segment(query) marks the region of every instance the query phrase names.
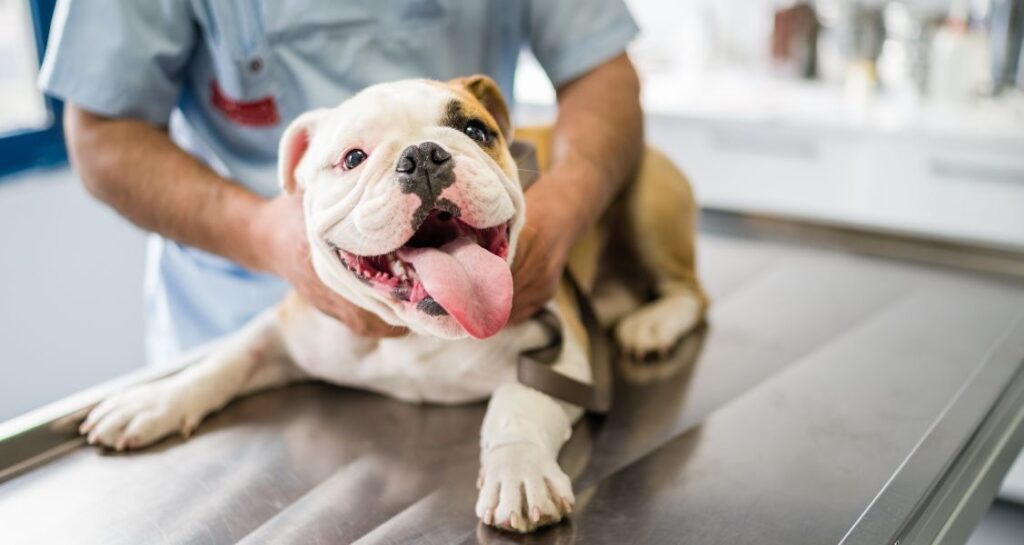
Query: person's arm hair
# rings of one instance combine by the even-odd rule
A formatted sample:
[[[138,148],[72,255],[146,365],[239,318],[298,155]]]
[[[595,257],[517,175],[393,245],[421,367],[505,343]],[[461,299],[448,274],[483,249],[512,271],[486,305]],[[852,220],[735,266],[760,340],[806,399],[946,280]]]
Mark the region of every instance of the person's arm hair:
[[[275,274],[285,279],[309,302],[325,313],[339,319],[358,335],[378,337],[404,334],[404,329],[391,327],[374,315],[352,304],[323,285],[311,265],[300,194],[266,199],[221,176],[179,148],[171,139],[165,129],[132,119],[100,117],[69,103],[66,107],[65,130],[71,159],[88,191],[137,225],[171,239],[223,256],[249,268]]]
[[[613,199],[635,171],[644,146],[642,112],[640,102],[640,82],[634,67],[627,55],[623,53],[582,76],[557,88],[558,114],[554,128],[551,166],[546,176],[531,189],[570,207],[577,220],[572,226],[574,242],[595,224]]]
[[[238,184],[223,178],[179,148],[170,138],[166,130],[141,121],[125,118],[104,118],[68,103],[65,112],[65,132],[71,160],[89,192],[138,226],[178,241],[228,258],[250,268],[271,271],[265,252],[256,246],[255,218],[266,201]]]
[[[515,285],[511,323],[519,323],[529,318],[553,297],[572,248],[597,222],[611,202],[635,172],[643,149],[643,120],[639,97],[640,89],[639,78],[629,58],[623,53],[557,89],[558,115],[553,131],[552,158],[548,169],[526,193],[527,222],[521,234],[513,269]]]

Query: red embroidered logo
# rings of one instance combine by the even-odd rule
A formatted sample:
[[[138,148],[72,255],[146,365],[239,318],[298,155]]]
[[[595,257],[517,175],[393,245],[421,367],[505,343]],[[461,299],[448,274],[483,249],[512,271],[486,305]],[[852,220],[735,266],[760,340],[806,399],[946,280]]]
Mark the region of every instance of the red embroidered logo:
[[[276,125],[281,120],[273,97],[269,96],[251,101],[235,101],[224,94],[216,80],[210,82],[211,100],[213,105],[231,120],[239,124],[252,127],[264,127]]]

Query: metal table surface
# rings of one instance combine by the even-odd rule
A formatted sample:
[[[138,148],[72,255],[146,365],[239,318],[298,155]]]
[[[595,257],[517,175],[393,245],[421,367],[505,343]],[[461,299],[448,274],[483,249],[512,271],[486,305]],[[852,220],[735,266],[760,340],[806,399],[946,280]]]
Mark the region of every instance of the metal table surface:
[[[667,364],[617,364],[615,407],[610,416],[581,421],[561,460],[574,479],[579,504],[570,521],[529,537],[512,536],[480,526],[473,515],[478,431],[485,406],[441,407],[409,405],[367,393],[313,383],[246,397],[206,421],[192,440],[171,439],[136,454],[108,454],[66,436],[69,422],[58,419],[27,429],[0,428],[0,462],[18,462],[0,485],[0,543],[148,544],[153,543],[383,543],[780,544],[955,543],[965,539],[1024,437],[1024,285],[1020,281],[718,232],[701,235],[701,270],[714,301],[707,328],[687,341]],[[29,448],[43,433],[51,438],[43,450]]]

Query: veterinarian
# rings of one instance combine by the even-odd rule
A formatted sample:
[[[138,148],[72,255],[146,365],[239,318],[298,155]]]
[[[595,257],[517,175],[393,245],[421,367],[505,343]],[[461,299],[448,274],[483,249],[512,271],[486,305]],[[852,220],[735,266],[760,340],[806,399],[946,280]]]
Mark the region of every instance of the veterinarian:
[[[71,159],[88,190],[138,226],[151,231],[147,268],[147,344],[150,361],[161,361],[197,344],[232,331],[281,298],[289,284],[321,310],[367,336],[390,336],[404,334],[340,298],[320,283],[309,261],[300,197],[279,196],[276,169],[278,141],[289,121],[308,109],[334,105],[373,83],[415,77],[444,80],[477,72],[491,75],[510,98],[519,50],[528,44],[559,92],[553,165],[527,193],[528,220],[515,261],[513,322],[526,319],[552,296],[572,246],[597,219],[636,165],[643,141],[638,78],[624,50],[638,29],[621,0],[502,0],[457,2],[452,0],[244,2],[205,0],[63,0],[58,5],[40,81],[44,91],[66,101],[65,128]]]

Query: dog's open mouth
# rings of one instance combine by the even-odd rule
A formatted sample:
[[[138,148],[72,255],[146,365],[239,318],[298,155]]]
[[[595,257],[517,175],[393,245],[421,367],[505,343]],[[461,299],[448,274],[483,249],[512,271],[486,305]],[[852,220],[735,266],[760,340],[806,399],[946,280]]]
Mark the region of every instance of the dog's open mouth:
[[[374,256],[360,256],[334,248],[343,265],[361,279],[374,287],[430,316],[451,315],[472,337],[483,338],[493,335],[506,324],[511,307],[512,291],[511,274],[507,263],[509,223],[481,230],[473,227],[446,211],[433,210],[413,235],[401,248],[386,254]]]

